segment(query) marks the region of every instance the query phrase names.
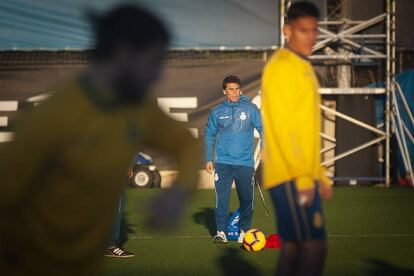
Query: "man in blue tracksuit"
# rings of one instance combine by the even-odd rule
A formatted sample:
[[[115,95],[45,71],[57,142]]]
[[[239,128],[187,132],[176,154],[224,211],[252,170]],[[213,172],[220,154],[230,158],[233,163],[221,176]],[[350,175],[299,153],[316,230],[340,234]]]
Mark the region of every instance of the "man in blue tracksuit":
[[[225,225],[229,215],[229,202],[232,182],[235,181],[237,192],[239,198],[240,206],[239,243],[243,242],[245,232],[250,228],[252,219],[254,183],[253,179],[254,169],[254,129],[256,128],[262,138],[262,125],[260,112],[256,105],[252,104],[247,97],[241,95],[241,80],[236,76],[228,76],[223,81],[223,92],[225,96],[225,101],[213,109],[209,116],[205,131],[205,149],[206,169],[210,174],[214,172],[216,195],[216,202],[215,217],[217,230],[217,234],[212,241],[218,243],[227,243],[227,239],[225,231]],[[215,159],[213,159],[213,152],[215,148]]]

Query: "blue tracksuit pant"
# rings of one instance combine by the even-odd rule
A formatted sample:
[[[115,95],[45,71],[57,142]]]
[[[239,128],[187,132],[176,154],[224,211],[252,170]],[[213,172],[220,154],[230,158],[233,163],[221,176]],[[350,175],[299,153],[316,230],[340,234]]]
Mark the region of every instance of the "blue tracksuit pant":
[[[122,217],[124,209],[126,202],[126,197],[125,193],[123,193],[120,198],[115,217],[112,227],[111,237],[110,242],[110,246],[119,246],[120,241],[121,237],[121,231]]]
[[[253,176],[254,172],[254,167],[216,163],[215,166],[215,180],[216,202],[215,216],[217,231],[225,231],[225,227],[226,223],[229,218],[229,204],[232,182],[235,181],[236,188],[240,204],[240,217],[239,230],[248,231],[251,225],[253,212],[254,184]]]

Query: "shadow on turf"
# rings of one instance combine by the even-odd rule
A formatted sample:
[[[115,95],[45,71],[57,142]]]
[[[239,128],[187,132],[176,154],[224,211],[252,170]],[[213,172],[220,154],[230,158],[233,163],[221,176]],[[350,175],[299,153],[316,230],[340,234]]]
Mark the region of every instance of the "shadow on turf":
[[[239,275],[260,276],[262,275],[255,266],[247,262],[242,258],[240,253],[240,249],[232,248],[227,248],[224,255],[220,256],[217,261],[219,268],[223,271],[223,275]]]
[[[212,208],[203,208],[202,210],[198,212],[193,215],[193,219],[195,223],[203,225],[208,229],[210,235],[213,236],[216,234],[215,214],[215,210]]]
[[[370,259],[372,260],[368,260],[368,262],[371,266],[371,268],[368,272],[368,275],[380,275],[388,276],[402,275],[400,276],[409,275],[414,275],[414,270],[405,268],[403,268],[393,265],[382,260],[374,259]]]

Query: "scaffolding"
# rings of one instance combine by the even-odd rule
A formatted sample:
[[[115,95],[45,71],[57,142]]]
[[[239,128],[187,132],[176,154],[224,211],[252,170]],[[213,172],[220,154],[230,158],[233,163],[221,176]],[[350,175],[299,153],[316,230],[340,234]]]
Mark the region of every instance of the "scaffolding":
[[[332,157],[326,158],[322,161],[322,165],[327,166],[333,166],[337,160],[341,159],[374,145],[381,143],[385,148],[382,154],[385,162],[385,178],[375,178],[365,177],[366,180],[378,181],[379,180],[385,181],[386,186],[389,187],[390,183],[390,139],[392,131],[391,124],[391,120],[395,120],[394,116],[391,116],[392,99],[395,85],[395,0],[386,0],[386,8],[385,12],[369,19],[365,20],[353,20],[343,17],[339,20],[332,20],[326,19],[319,22],[319,35],[318,40],[313,49],[313,53],[310,59],[314,61],[340,61],[346,64],[352,64],[362,60],[366,61],[383,60],[385,65],[385,88],[349,87],[324,87],[319,90],[320,94],[325,95],[385,95],[386,101],[384,113],[385,113],[385,125],[375,126],[370,125],[357,119],[337,111],[333,108],[325,105],[320,106],[323,112],[348,121],[353,124],[375,133],[376,138],[372,140],[341,153],[334,153]],[[293,0],[280,0],[280,44],[282,48],[285,43],[285,39],[282,28],[285,20],[286,12],[292,1]],[[328,141],[333,144],[321,150],[321,154],[335,150],[336,138],[325,133],[321,133],[321,140]],[[385,27],[383,33],[367,34],[361,32],[371,27],[382,23]],[[346,79],[346,69],[337,77]],[[330,47],[331,44],[342,45],[337,50]],[[363,43],[368,40],[374,43],[368,44]],[[342,1],[342,5],[347,3]],[[376,44],[376,48],[371,46]]]

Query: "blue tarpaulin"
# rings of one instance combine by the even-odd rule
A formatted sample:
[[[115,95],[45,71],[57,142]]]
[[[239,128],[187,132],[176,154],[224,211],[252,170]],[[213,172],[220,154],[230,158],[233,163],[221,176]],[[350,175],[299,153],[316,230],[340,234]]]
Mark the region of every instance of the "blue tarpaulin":
[[[86,11],[91,10],[102,12],[121,3],[132,3],[145,7],[159,15],[170,29],[173,35],[172,47],[179,48],[218,48],[222,47],[233,48],[269,48],[278,44],[279,30],[279,11],[278,0],[262,0],[258,1],[244,0],[142,0],[129,1],[109,0],[90,1],[75,0],[0,0],[0,49],[46,49],[50,50],[63,49],[84,49],[91,48],[92,39],[90,26],[85,16]]]

